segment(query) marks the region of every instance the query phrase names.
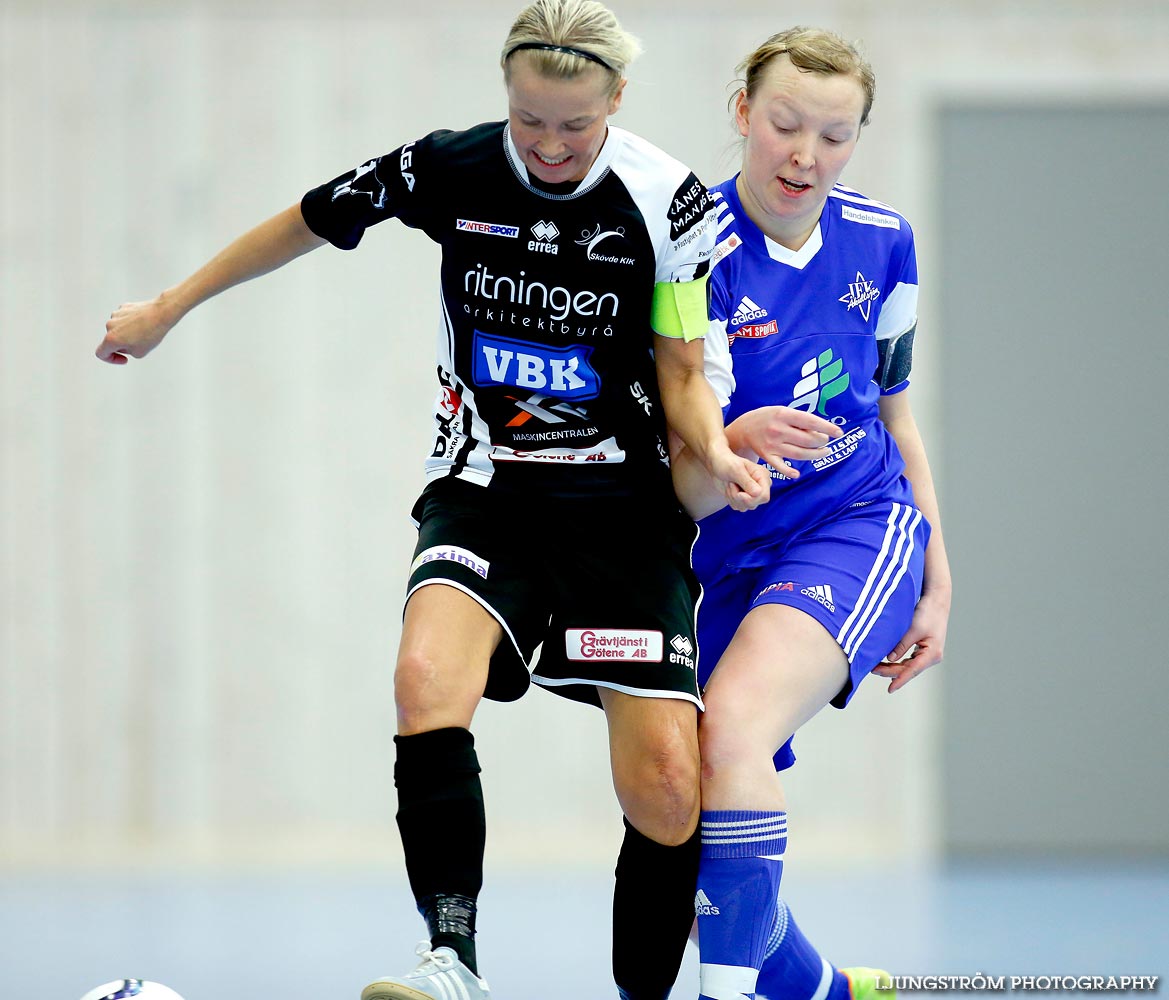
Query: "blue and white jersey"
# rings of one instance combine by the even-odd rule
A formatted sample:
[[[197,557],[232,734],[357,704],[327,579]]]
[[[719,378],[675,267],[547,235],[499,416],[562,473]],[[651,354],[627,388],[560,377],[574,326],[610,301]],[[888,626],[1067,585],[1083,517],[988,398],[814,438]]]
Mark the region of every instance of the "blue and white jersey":
[[[711,329],[706,341],[706,372],[723,405],[726,424],[758,406],[781,405],[805,409],[836,423],[844,431],[824,459],[792,462],[801,475],[791,480],[772,468],[771,501],[748,513],[726,508],[702,520],[694,563],[699,572],[756,565],[764,552],[784,544],[789,537],[844,510],[881,499],[913,504],[912,493],[897,446],[877,416],[879,396],[903,390],[908,385],[907,352],[889,349],[901,338],[912,338],[916,326],[918,287],[913,235],[908,222],[892,208],[837,184],[829,196],[817,227],[799,251],[790,250],[770,239],[747,217],[732,178],[712,189],[719,220],[711,283]]]

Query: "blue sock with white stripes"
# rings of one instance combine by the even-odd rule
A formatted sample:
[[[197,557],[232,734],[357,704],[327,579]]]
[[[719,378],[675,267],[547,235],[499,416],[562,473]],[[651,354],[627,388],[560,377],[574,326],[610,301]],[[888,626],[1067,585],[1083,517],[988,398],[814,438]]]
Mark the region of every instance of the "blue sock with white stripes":
[[[787,840],[786,812],[738,811],[702,811],[700,826],[702,844],[695,906],[698,919],[700,963],[700,997],[706,1000],[750,1000],[755,997],[756,981],[775,919],[783,857]]]
[[[784,901],[779,898],[775,922],[768,940],[757,984],[757,996],[769,1000],[849,1000],[850,994],[847,977],[823,958],[806,937],[796,923]]]

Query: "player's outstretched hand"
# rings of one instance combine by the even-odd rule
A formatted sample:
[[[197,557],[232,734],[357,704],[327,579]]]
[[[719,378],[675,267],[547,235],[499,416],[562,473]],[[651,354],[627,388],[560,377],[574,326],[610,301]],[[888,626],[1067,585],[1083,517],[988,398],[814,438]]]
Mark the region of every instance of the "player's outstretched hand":
[[[919,600],[908,630],[887,657],[874,668],[872,673],[892,679],[887,692],[894,693],[923,671],[941,661],[943,656],[950,608],[950,599],[925,593]]]
[[[788,466],[786,460],[790,459],[810,461],[827,455],[829,442],[842,436],[842,429],[828,420],[804,410],[778,405],[757,408],[741,415],[728,426],[727,434],[736,450],[747,447],[787,478],[798,478],[798,470]]]
[[[106,324],[106,334],[95,352],[98,359],[113,364],[124,365],[132,357],[138,359],[143,358],[159,344],[177,320],[169,309],[158,299],[148,301],[124,303],[115,310]]]

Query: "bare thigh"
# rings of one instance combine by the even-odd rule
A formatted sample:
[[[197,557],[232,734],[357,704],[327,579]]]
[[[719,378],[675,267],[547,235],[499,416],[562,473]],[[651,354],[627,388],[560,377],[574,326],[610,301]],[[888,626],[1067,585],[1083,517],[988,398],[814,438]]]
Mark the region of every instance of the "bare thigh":
[[[782,790],[775,773],[772,758],[776,750],[838,692],[848,678],[848,661],[834,638],[814,618],[786,605],[765,604],[748,613],[712,674],[703,694],[706,710],[700,722],[703,808],[726,809],[757,808],[783,808]]]
[[[394,679],[398,730],[400,736],[450,727],[468,728],[485,689],[491,656],[503,636],[502,627],[477,601],[458,589],[441,584],[430,584],[415,591],[406,605]]]

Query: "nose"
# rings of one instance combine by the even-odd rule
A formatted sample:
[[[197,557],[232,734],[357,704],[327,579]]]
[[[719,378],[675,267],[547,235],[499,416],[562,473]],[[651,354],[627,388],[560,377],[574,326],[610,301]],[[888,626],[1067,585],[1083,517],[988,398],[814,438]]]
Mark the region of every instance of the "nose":
[[[799,169],[804,170],[811,169],[815,165],[814,142],[809,138],[801,138],[792,149],[791,158],[793,165]]]
[[[554,132],[548,131],[540,134],[537,139],[535,146],[538,152],[547,159],[555,159],[565,152],[565,146],[562,140],[558,138]]]

